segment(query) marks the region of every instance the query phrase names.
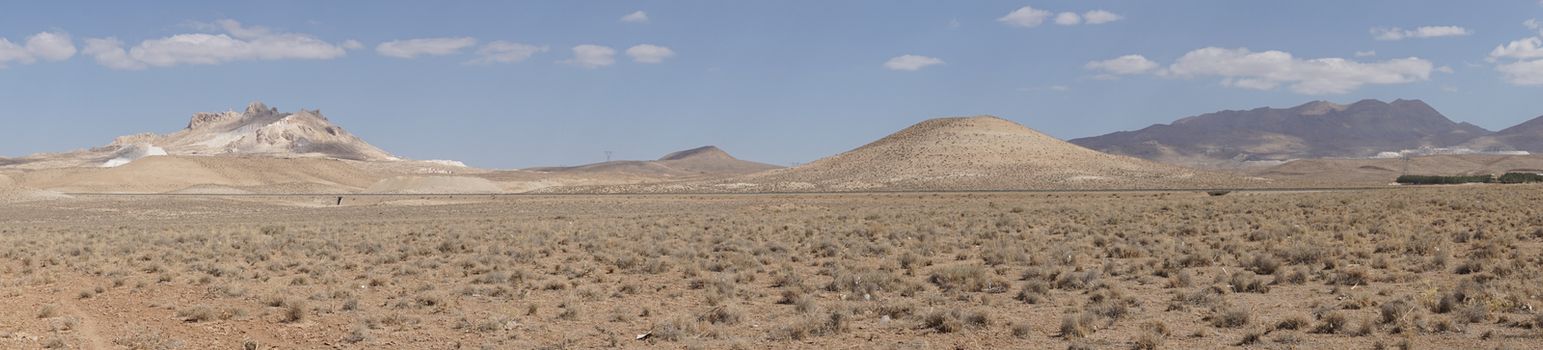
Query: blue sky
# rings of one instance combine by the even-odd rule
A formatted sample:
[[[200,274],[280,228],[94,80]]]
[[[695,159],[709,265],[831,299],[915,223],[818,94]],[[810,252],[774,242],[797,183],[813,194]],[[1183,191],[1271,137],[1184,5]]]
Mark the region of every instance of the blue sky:
[[[993,113],[1065,139],[1132,129],[1216,110],[1292,106],[1312,100],[1423,99],[1451,118],[1497,130],[1543,114],[1543,4],[1536,0],[1456,2],[1442,1],[562,1],[461,1],[282,1],[36,2],[12,5],[0,14],[0,121],[0,157],[103,145],[119,134],[177,131],[194,112],[238,109],[257,99],[282,110],[317,109],[354,133],[395,154],[418,159],[457,159],[477,166],[502,168],[578,164],[602,160],[607,149],[624,159],[650,159],[675,150],[713,143],[742,158],[780,164],[809,161],[851,149],[926,118]]]

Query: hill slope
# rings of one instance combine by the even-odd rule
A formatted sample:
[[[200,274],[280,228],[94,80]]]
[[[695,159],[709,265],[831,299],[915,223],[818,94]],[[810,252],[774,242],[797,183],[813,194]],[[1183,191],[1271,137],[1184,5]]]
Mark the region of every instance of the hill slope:
[[[324,158],[365,161],[395,161],[399,159],[351,134],[328,120],[318,111],[301,110],[295,113],[284,113],[258,102],[252,102],[243,112],[195,113],[182,130],[163,135],[147,133],[118,137],[109,144],[87,150],[53,154],[41,154],[15,159],[0,161],[0,166],[28,169],[42,169],[72,167],[113,167],[125,165],[145,157],[166,155],[181,156],[258,156],[284,158]]]
[[[1543,115],[1517,125],[1465,142],[1463,146],[1471,149],[1480,150],[1509,151],[1526,151],[1532,153],[1543,153]]]
[[[329,158],[355,160],[396,160],[397,158],[334,125],[318,111],[301,110],[295,113],[282,113],[259,102],[252,102],[244,112],[196,113],[184,129],[164,136],[148,134],[121,137],[108,146],[126,147],[137,145],[146,145],[160,148],[170,155],[245,155],[316,156]]]
[[[197,186],[222,186],[262,193],[337,193],[358,191],[375,183],[380,177],[338,160],[315,158],[299,158],[291,159],[264,157],[157,156],[144,158],[118,167],[92,167],[44,169],[11,175],[15,180],[28,187],[66,192],[103,193],[158,193],[182,190]]]
[[[1508,172],[1543,172],[1543,155],[1492,155],[1466,154],[1462,155],[1440,155],[1412,157],[1407,161],[1398,158],[1384,159],[1309,159],[1297,160],[1274,166],[1250,170],[1251,175],[1289,181],[1326,184],[1337,183],[1372,186],[1392,183],[1399,176],[1406,173],[1416,175],[1463,175],[1502,174]]]
[[[1281,160],[1332,157],[1368,157],[1383,152],[1430,147],[1454,146],[1490,132],[1473,124],[1453,122],[1420,100],[1396,100],[1390,103],[1374,100],[1363,100],[1349,105],[1317,101],[1286,109],[1262,108],[1244,111],[1224,111],[1180,119],[1171,124],[1160,124],[1134,131],[1123,131],[1099,136],[1070,140],[1075,144],[1101,151],[1178,164],[1215,165],[1248,160]]]
[[[1256,187],[1265,183],[1233,176],[1203,172],[1122,156],[1101,153],[1073,145],[1006,120],[990,116],[933,119],[925,121],[853,150],[795,167],[757,173],[711,182],[691,182],[655,185],[568,189],[563,191],[630,192],[798,192],[969,190],[1088,189]]]
[[[525,169],[538,172],[580,174],[578,173],[654,176],[669,178],[680,178],[710,176],[725,176],[740,175],[780,168],[779,166],[737,159],[715,146],[705,146],[671,153],[652,161],[637,161],[627,160],[606,162],[569,167],[545,167]]]

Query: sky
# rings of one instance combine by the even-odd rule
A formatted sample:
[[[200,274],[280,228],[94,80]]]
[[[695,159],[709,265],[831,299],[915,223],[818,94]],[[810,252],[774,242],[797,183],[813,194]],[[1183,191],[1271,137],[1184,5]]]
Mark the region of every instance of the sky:
[[[1452,119],[1498,130],[1543,114],[1543,1],[1238,1],[1234,0],[896,1],[723,1],[693,0],[553,1],[55,1],[8,4],[0,19],[0,157],[102,146],[121,134],[176,132],[194,112],[236,110],[258,100],[284,111],[314,109],[372,144],[406,158],[458,160],[495,169],[602,162],[608,150],[618,159],[653,159],[672,151],[714,144],[741,158],[786,166],[846,151],[923,120],[947,116],[994,114],[1066,140],[1134,129],[1218,110],[1293,106],[1315,100],[1349,103],[1363,99],[1422,99]]]

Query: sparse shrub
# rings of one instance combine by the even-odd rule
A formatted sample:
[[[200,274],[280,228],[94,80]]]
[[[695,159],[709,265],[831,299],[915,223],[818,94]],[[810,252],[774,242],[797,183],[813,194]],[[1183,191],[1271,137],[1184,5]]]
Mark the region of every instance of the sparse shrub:
[[[1270,289],[1269,285],[1262,279],[1257,277],[1252,273],[1245,271],[1238,271],[1231,275],[1228,283],[1234,292],[1243,293],[1243,292],[1256,293],[1268,293]]]
[[[306,317],[306,306],[303,299],[293,298],[285,299],[282,304],[281,322],[289,323],[300,322]]]
[[[1056,281],[1056,287],[1065,290],[1077,290],[1088,289],[1096,286],[1099,278],[1102,274],[1099,270],[1089,270],[1080,272],[1070,272],[1062,274]]]
[[[1256,330],[1252,331],[1245,332],[1244,336],[1234,345],[1240,346],[1244,346],[1253,345],[1261,343],[1263,339],[1264,333]]]
[[[1363,268],[1346,268],[1335,272],[1329,283],[1335,285],[1356,286],[1367,285],[1371,280],[1370,272]]]
[[[964,323],[959,318],[957,314],[945,311],[936,311],[925,316],[923,320],[923,328],[934,330],[939,333],[952,333],[964,329]]]
[[[1293,269],[1277,269],[1275,275],[1275,284],[1283,284],[1300,285],[1305,283],[1308,279],[1308,272],[1306,268],[1302,267],[1298,267]]]
[[[1222,328],[1238,328],[1247,325],[1251,319],[1251,315],[1248,310],[1237,306],[1226,305],[1212,310],[1212,315],[1208,317],[1213,327]]]
[[[741,312],[729,306],[719,306],[711,309],[699,317],[698,320],[712,324],[722,324],[731,325],[739,323],[742,316]]]
[[[1256,254],[1248,262],[1245,267],[1249,270],[1261,275],[1268,275],[1273,274],[1280,268],[1281,263],[1272,256],[1264,254]]]
[[[1275,329],[1282,330],[1298,330],[1307,328],[1310,324],[1310,320],[1305,316],[1298,314],[1293,314],[1283,318],[1275,324]]]
[[[1032,328],[1028,324],[1016,322],[1010,325],[1011,334],[1015,337],[1020,339],[1029,337],[1032,333]]]
[[[349,333],[344,336],[341,340],[347,343],[352,344],[362,342],[368,339],[368,327],[361,325],[356,325]]]
[[[1339,312],[1331,312],[1320,316],[1319,323],[1313,330],[1314,333],[1327,334],[1338,334],[1344,332],[1348,329],[1349,320],[1345,315]]]
[[[991,272],[981,265],[969,264],[957,264],[953,265],[943,266],[934,269],[927,280],[945,291],[961,291],[998,293],[1005,292],[1009,286],[1007,282],[991,276]]]
[[[1459,320],[1469,323],[1478,323],[1483,322],[1488,319],[1489,313],[1489,307],[1480,303],[1474,303],[1474,304],[1463,307],[1458,310],[1457,316]]]
[[[57,305],[51,304],[46,304],[41,307],[37,313],[37,318],[51,318],[57,316],[58,312],[58,308]]]
[[[1160,348],[1165,340],[1163,335],[1151,332],[1143,332],[1133,340],[1132,349],[1139,350],[1155,350]]]
[[[688,320],[676,318],[657,323],[650,330],[651,339],[672,342],[678,341],[692,334],[698,332],[695,323]]]
[[[188,308],[180,309],[176,312],[176,316],[183,319],[187,322],[195,323],[209,321],[216,318],[216,313],[211,307],[204,305],[196,305]]]
[[[1405,315],[1415,308],[1413,304],[1401,299],[1383,303],[1380,307],[1380,317],[1379,322],[1383,324],[1395,323],[1403,319]]]
[[[1075,315],[1068,314],[1063,317],[1060,327],[1060,333],[1062,338],[1084,338],[1092,334],[1097,331],[1098,316],[1085,312]]]
[[[1017,295],[1015,295],[1014,299],[1030,304],[1038,304],[1048,299],[1049,284],[1043,281],[1037,280],[1028,280],[1023,286]]]

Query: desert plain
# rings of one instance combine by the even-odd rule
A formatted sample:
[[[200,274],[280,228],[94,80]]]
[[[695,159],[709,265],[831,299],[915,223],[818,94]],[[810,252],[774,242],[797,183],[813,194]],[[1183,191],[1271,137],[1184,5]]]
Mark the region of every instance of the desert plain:
[[[1218,197],[1200,191],[1014,192],[917,192],[817,194],[513,195],[345,195],[341,206],[333,195],[75,195],[65,200],[17,202],[0,207],[0,348],[205,349],[421,348],[461,349],[685,348],[689,349],[844,348],[919,349],[949,348],[1138,349],[1173,348],[1528,349],[1540,344],[1543,258],[1543,187],[1476,185],[1323,191],[1237,191]]]

